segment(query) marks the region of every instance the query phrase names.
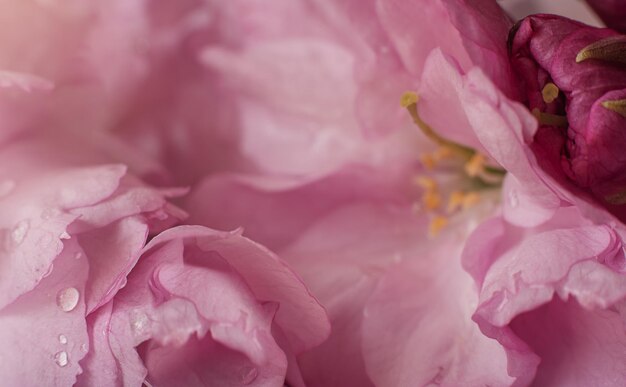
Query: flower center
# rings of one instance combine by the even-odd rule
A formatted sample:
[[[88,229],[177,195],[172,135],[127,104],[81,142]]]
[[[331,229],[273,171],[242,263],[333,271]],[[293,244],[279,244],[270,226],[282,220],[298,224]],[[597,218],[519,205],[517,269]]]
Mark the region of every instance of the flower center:
[[[401,98],[401,105],[408,111],[416,125],[426,136],[438,146],[433,152],[422,154],[420,160],[424,168],[423,172],[416,176],[415,183],[421,190],[421,200],[415,204],[415,210],[424,211],[430,216],[429,235],[434,238],[448,225],[450,216],[466,211],[478,204],[486,190],[493,190],[500,187],[506,171],[501,168],[490,163],[488,158],[475,149],[455,142],[442,136],[438,133],[419,116],[418,109],[419,96],[413,92],[405,92]]]

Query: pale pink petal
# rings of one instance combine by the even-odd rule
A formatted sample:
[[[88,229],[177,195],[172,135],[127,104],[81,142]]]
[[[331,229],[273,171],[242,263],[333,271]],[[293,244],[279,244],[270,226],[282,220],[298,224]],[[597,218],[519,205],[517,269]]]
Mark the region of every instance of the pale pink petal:
[[[533,358],[542,359],[536,371],[536,382],[542,385],[597,385],[602,380],[614,380],[616,385],[623,385],[624,371],[612,363],[616,355],[611,355],[614,349],[601,350],[607,342],[614,343],[616,348],[622,348],[625,336],[617,310],[626,296],[626,283],[622,273],[625,259],[618,233],[609,225],[592,223],[581,216],[575,207],[560,209],[550,221],[533,229],[524,229],[506,224],[496,219],[484,225],[470,241],[476,242],[483,234],[483,246],[474,246],[465,251],[464,264],[474,275],[480,287],[480,301],[474,317],[484,334],[497,340],[506,348],[509,361],[508,368],[514,372],[526,369],[526,374],[532,376],[537,363]],[[597,360],[599,364],[591,367],[599,372],[587,372],[588,368],[579,364]],[[498,231],[486,237],[487,229],[496,227]]]
[[[148,226],[140,219],[133,217],[127,217],[102,228],[78,235],[78,241],[84,252],[83,256],[89,261],[89,278],[86,289],[86,295],[87,313],[110,301],[120,288],[124,286],[128,274],[136,262],[148,236]],[[78,256],[77,260],[84,257]]]
[[[449,13],[444,1],[433,1],[417,3],[400,0],[383,1],[377,0],[377,9],[382,24],[390,37],[392,43],[399,54],[407,71],[418,77],[422,72],[425,60],[431,50],[437,47],[442,47],[443,52],[454,57],[460,63],[462,68],[467,69],[471,66],[471,60],[463,45],[463,39],[458,30],[452,26]]]
[[[420,98],[418,106],[421,118],[443,136],[460,144],[466,145],[478,150],[483,150],[482,146],[468,121],[461,98],[463,98],[463,89],[466,82],[463,70],[459,66],[455,59],[445,54],[437,47],[428,56],[424,64],[424,70],[421,76],[418,90]]]
[[[605,253],[615,255],[616,235],[606,226],[587,226],[575,228],[550,230],[526,237],[518,247],[510,251],[494,263],[487,274],[481,290],[481,299],[477,313],[495,325],[502,326],[510,322],[514,316],[525,311],[531,310],[551,300],[555,292],[565,299],[572,293],[575,297],[580,292],[585,292],[578,301],[589,307],[605,307],[618,300],[626,290],[626,284],[612,289],[609,293],[599,292],[594,282],[601,280],[602,276],[591,277],[582,275],[577,270],[589,271],[594,266],[602,271],[604,266],[596,260]],[[587,261],[594,262],[591,267],[578,266]]]
[[[296,353],[317,345],[327,337],[329,328],[324,311],[302,283],[294,274],[288,266],[266,248],[236,234],[230,233],[222,233],[200,227],[182,226],[165,232],[147,246],[148,249],[161,241],[166,241],[173,238],[188,237],[197,237],[197,247],[201,250],[207,252],[217,252],[242,278],[258,300],[262,302],[276,302],[281,306],[276,314],[275,321],[281,328]]]
[[[512,385],[517,378],[507,375],[507,357],[504,349],[497,341],[483,335],[471,317],[478,299],[478,295],[471,277],[462,270],[460,263],[461,242],[447,235],[438,237],[437,245],[390,269],[383,277],[368,301],[363,324],[363,350],[368,372],[376,385],[385,386],[425,385],[434,384],[446,386]]]
[[[504,187],[504,217],[514,224],[525,226],[533,226],[546,221],[552,216],[560,204],[560,199],[543,183],[540,170],[528,146],[531,142],[537,128],[537,120],[521,105],[505,97],[479,69],[474,69],[468,73],[461,101],[469,122],[479,140],[490,156],[509,172]]]
[[[408,208],[364,201],[344,206],[319,219],[293,243],[279,252],[294,267],[327,309],[331,320],[333,329],[329,340],[300,356],[299,361],[307,386],[368,386],[373,385],[366,372],[361,343],[364,338],[361,328],[364,307],[377,282],[391,264],[406,259],[417,258],[425,233],[425,220],[414,216]]]
[[[14,300],[0,311],[0,340],[3,344],[3,358],[0,364],[0,375],[3,384],[9,386],[52,385],[72,385],[81,371],[79,362],[87,353],[80,347],[88,341],[85,317],[85,284],[87,280],[88,265],[85,260],[76,261],[74,257],[79,250],[78,246],[72,241],[66,241],[60,254],[54,261],[54,268],[29,292]]]
[[[78,376],[76,386],[81,387],[104,385],[114,386],[119,384],[119,380],[120,373],[119,366],[112,352],[108,341],[108,337],[101,333],[109,330],[110,321],[113,304],[110,302],[89,315],[86,319],[89,337],[89,343],[86,343],[80,348],[87,353],[80,364],[83,369],[83,373]]]
[[[535,385],[545,385],[581,387],[586,386],[619,386],[626,384],[626,366],[623,361],[624,352],[626,348],[626,335],[623,324],[623,316],[614,310],[601,310],[591,311],[581,307],[575,300],[565,301],[554,299],[548,304],[518,316],[510,324],[513,331],[530,346],[530,348],[542,358],[534,381]]]
[[[91,337],[100,352],[85,361],[90,374],[84,378],[85,385],[96,385],[113,377],[124,380],[125,385],[140,385],[144,378],[157,385],[200,385],[209,381],[222,382],[228,385],[246,382],[252,385],[279,385],[287,374],[287,357],[273,336],[285,337],[288,351],[301,352],[324,340],[329,330],[325,312],[289,268],[268,250],[244,238],[238,232],[220,232],[197,226],[185,226],[168,230],[155,238],[144,248],[142,257],[129,275],[127,285],[114,297],[112,315],[99,317],[101,323],[111,327],[104,343]],[[109,360],[112,356],[118,365],[117,371],[108,374],[96,371],[92,362],[98,361],[98,357]],[[298,373],[288,376],[298,381]]]
[[[44,175],[30,180],[12,180],[15,186],[11,194],[0,201],[0,210],[3,215],[1,223],[6,251],[0,253],[1,258],[0,282],[2,289],[1,306],[6,305],[22,294],[34,288],[50,268],[54,258],[62,251],[62,240],[71,236],[65,230],[76,217],[64,211],[73,208],[98,202],[116,190],[120,177],[125,173],[123,166],[105,166],[94,168],[87,168]]]
[[[36,90],[45,91],[50,90],[55,86],[52,82],[40,77],[32,75],[10,71],[6,71],[0,70],[0,88],[18,88],[25,92],[29,92]]]
[[[381,201],[407,202],[409,177],[405,171],[396,171],[391,165],[383,172],[367,167],[359,167],[355,166],[321,178],[300,179],[273,177],[268,176],[257,178],[251,176],[219,175],[207,178],[196,187],[186,201],[185,206],[190,212],[190,218],[187,222],[192,224],[196,223],[227,230],[243,227],[245,235],[274,250],[280,249],[294,239],[318,218],[345,204],[361,199]]]

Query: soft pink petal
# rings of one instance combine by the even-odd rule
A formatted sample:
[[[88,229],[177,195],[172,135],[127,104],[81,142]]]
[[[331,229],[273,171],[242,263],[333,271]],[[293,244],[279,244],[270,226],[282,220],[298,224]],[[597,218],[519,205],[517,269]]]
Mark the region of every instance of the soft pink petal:
[[[556,298],[549,303],[532,311],[520,315],[511,322],[511,329],[533,349],[541,358],[534,384],[539,385],[546,385],[582,387],[595,385],[618,386],[626,384],[626,366],[622,360],[626,349],[626,336],[623,324],[623,318],[616,310],[605,310],[591,311],[581,307],[575,300],[565,301]]]
[[[400,0],[384,1],[378,0],[377,7],[379,17],[395,48],[399,53],[405,67],[411,74],[418,75],[422,73],[425,59],[433,48],[440,47],[446,53],[456,58],[465,70],[470,66],[471,60],[463,46],[462,37],[458,30],[451,25],[450,15],[444,2],[440,1],[423,2],[419,4]]]
[[[148,227],[141,219],[130,217],[113,223],[105,227],[81,234],[78,238],[80,245],[84,251],[83,257],[89,261],[89,279],[86,290],[87,313],[110,301],[120,288],[124,286],[127,276],[139,257],[140,252],[144,245],[148,234]]]
[[[595,260],[604,254],[615,254],[615,236],[607,226],[587,226],[578,228],[550,230],[525,238],[517,248],[509,252],[493,264],[486,277],[481,290],[481,300],[477,313],[498,326],[506,325],[514,316],[548,302],[556,292],[565,299],[571,294],[577,296],[580,291],[585,292],[579,301],[590,307],[606,306],[615,301],[626,291],[626,285],[620,286],[609,292],[600,292],[603,288],[593,282],[601,280],[602,276],[588,277],[594,273],[594,266],[603,271],[603,265]],[[585,279],[577,270],[590,271]],[[590,266],[580,266],[586,262],[593,262]],[[611,272],[607,271],[607,279],[611,278]]]
[[[439,237],[435,246],[390,269],[381,280],[367,303],[363,325],[363,350],[368,372],[376,385],[387,386],[426,385],[432,383],[445,386],[510,385],[516,380],[507,373],[507,357],[504,349],[497,341],[484,336],[471,318],[478,296],[471,277],[462,270],[460,263],[461,242],[448,235]]]
[[[89,337],[89,344],[85,344],[84,349],[88,352],[81,362],[83,373],[78,376],[76,386],[82,387],[104,385],[116,386],[120,384],[120,375],[119,366],[110,348],[107,336],[101,333],[109,330],[110,319],[113,305],[109,303],[89,315],[86,319]]]
[[[624,256],[619,235],[610,225],[593,223],[582,217],[575,207],[559,209],[551,220],[534,229],[524,229],[504,224],[496,219],[479,230],[470,242],[475,242],[489,228],[499,224],[498,233],[491,233],[482,246],[471,247],[464,252],[464,266],[472,271],[480,287],[480,300],[474,318],[486,335],[498,340],[507,350],[508,366],[514,373],[526,369],[526,376],[533,377],[538,357],[542,361],[536,371],[536,383],[553,385],[596,385],[602,380],[613,380],[617,386],[623,384],[624,372],[614,365],[603,366],[612,361],[597,355],[604,342],[611,342],[620,347],[624,337],[623,328],[616,329],[609,327],[621,320],[615,311],[626,295],[626,283],[623,276]],[[589,372],[581,364],[592,357],[604,365],[592,367],[603,371]]]
[[[515,225],[534,226],[549,219],[560,204],[560,199],[543,183],[539,169],[527,145],[531,142],[537,127],[536,119],[520,104],[506,98],[480,70],[474,69],[468,73],[462,99],[462,105],[469,121],[479,140],[490,156],[506,169],[510,175],[505,183],[504,190],[504,217]]]
[[[320,178],[302,179],[281,178],[222,175],[207,178],[193,190],[185,205],[191,216],[187,223],[205,225],[221,229],[234,229],[243,226],[245,235],[275,250],[287,245],[318,218],[341,206],[359,199],[407,201],[406,186],[410,180],[405,171],[396,171],[391,166],[383,173],[368,167],[347,168],[335,174]]]
[[[85,318],[85,288],[88,267],[85,260],[76,261],[74,257],[80,250],[74,242],[66,241],[60,254],[54,261],[54,267],[31,291],[14,300],[0,311],[0,340],[3,344],[3,359],[0,363],[0,376],[4,385],[11,386],[48,385],[72,385],[81,371],[79,362],[86,354],[82,346],[87,343],[87,328]]]
[[[90,204],[103,199],[117,188],[119,180],[125,169],[120,166],[95,167],[41,176],[35,179],[22,181],[14,180],[15,187],[10,196],[0,201],[0,210],[3,214],[2,222],[4,239],[6,250],[0,253],[2,268],[0,272],[0,283],[3,289],[0,305],[4,306],[20,295],[34,288],[51,266],[53,260],[61,251],[62,245],[61,239],[71,237],[66,232],[67,227],[76,218],[63,210]]]
[[[460,144],[466,145],[478,150],[483,150],[482,146],[468,121],[461,98],[463,98],[463,89],[466,82],[463,70],[459,66],[455,59],[443,53],[440,48],[436,48],[428,56],[424,64],[424,68],[419,86],[419,92],[420,100],[418,106],[421,118],[443,136]]]
[[[217,252],[242,278],[258,300],[262,302],[276,302],[280,305],[275,320],[291,343],[292,349],[297,353],[316,345],[327,337],[329,329],[325,312],[287,265],[267,249],[235,233],[222,233],[199,227],[181,227],[163,232],[158,239],[152,241],[147,248],[161,241],[166,241],[173,238],[188,236],[197,238],[197,245],[200,250],[207,252]]]
[[[299,361],[307,385],[320,386],[372,385],[366,372],[361,345],[363,338],[361,328],[364,307],[379,278],[383,275],[388,266],[404,259],[413,258],[423,240],[419,235],[425,235],[424,220],[416,217],[405,207],[397,207],[364,201],[342,207],[319,219],[291,245],[281,251],[281,255],[298,271],[312,291],[327,308],[333,328],[330,338],[320,346],[300,356]]]

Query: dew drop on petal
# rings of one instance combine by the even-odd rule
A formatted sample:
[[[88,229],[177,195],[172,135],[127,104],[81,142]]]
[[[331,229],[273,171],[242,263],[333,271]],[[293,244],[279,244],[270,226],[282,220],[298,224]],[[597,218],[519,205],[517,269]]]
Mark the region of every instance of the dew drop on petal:
[[[63,232],[59,235],[60,240],[61,239],[71,239],[71,238],[70,234],[65,231]]]
[[[0,198],[7,196],[13,191],[16,185],[15,181],[11,180],[5,180],[1,182],[0,183]]]
[[[83,253],[81,252],[77,252],[74,256],[75,259],[81,259],[83,255]]]
[[[18,222],[14,228],[11,233],[11,237],[14,242],[18,245],[22,243],[28,231],[29,227],[29,223],[27,220],[23,220],[19,222]]]
[[[61,367],[65,367],[68,363],[68,356],[67,352],[63,351],[61,351],[55,354],[55,362]]]
[[[140,311],[131,311],[130,316],[131,331],[135,337],[140,338],[149,333],[151,327],[151,323],[148,317],[144,312]]]
[[[513,208],[516,208],[519,204],[519,200],[518,196],[517,191],[513,190],[511,190],[508,194],[509,205]]]
[[[242,368],[241,376],[241,380],[242,384],[246,385],[250,384],[257,378],[258,374],[258,370],[256,367],[248,366],[247,366]]]
[[[66,336],[62,334],[61,333],[58,337],[59,342],[62,344],[67,344],[68,341]]]
[[[57,295],[57,304],[63,311],[68,312],[74,310],[78,303],[80,296],[80,292],[75,288],[72,287],[61,290]]]
[[[83,343],[80,347],[81,351],[86,352],[88,351],[88,348],[87,344]]]

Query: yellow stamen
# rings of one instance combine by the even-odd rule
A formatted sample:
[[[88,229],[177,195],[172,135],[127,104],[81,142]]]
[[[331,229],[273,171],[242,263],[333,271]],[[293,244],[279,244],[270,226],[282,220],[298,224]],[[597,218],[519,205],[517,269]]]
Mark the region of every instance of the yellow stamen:
[[[400,102],[400,103],[403,108],[407,108],[411,105],[415,104],[419,101],[419,97],[416,93],[412,92],[405,92],[402,96]]]
[[[439,160],[446,159],[453,155],[453,151],[450,147],[446,146],[440,146],[436,151],[433,156],[437,161]]]
[[[433,178],[426,176],[419,176],[415,178],[415,183],[421,187],[428,191],[436,191],[437,189],[437,183]]]
[[[442,199],[441,201],[441,196],[439,194],[436,190],[431,190],[433,191],[426,191],[422,196],[422,201],[424,205],[427,210],[434,210],[438,209],[441,205]]]
[[[472,207],[477,204],[480,200],[480,195],[476,192],[469,192],[464,196],[462,206],[464,211]]]
[[[542,90],[542,96],[545,103],[551,103],[558,97],[559,93],[559,89],[554,83],[550,82],[546,84]]]
[[[463,205],[465,195],[463,192],[459,191],[454,191],[450,196],[448,201],[447,210],[448,213],[451,213],[455,211]]]
[[[437,163],[437,161],[433,155],[429,154],[423,154],[420,156],[420,160],[423,166],[428,170],[433,170]]]
[[[568,127],[567,117],[548,113],[542,112],[538,109],[534,108],[531,112],[537,119],[540,124],[544,125],[562,127]]]
[[[613,62],[626,63],[626,36],[618,35],[602,39],[587,46],[578,52],[575,60],[578,63],[591,59],[601,60]]]
[[[474,149],[453,142],[442,137],[434,131],[434,129],[424,122],[419,115],[417,107],[417,103],[419,100],[419,96],[413,92],[405,92],[401,98],[401,105],[406,108],[415,123],[427,137],[440,146],[444,146],[449,148],[456,153],[466,158],[470,158],[474,153]]]
[[[623,100],[610,100],[604,101],[602,102],[602,106],[607,109],[617,113],[626,118],[626,99],[621,99]]]
[[[446,217],[439,215],[437,215],[431,219],[429,226],[429,234],[432,238],[436,236],[446,227],[448,223],[448,219]]]
[[[475,153],[467,163],[465,164],[464,169],[468,176],[472,177],[476,177],[480,175],[484,172],[485,168],[485,157],[481,154]]]

